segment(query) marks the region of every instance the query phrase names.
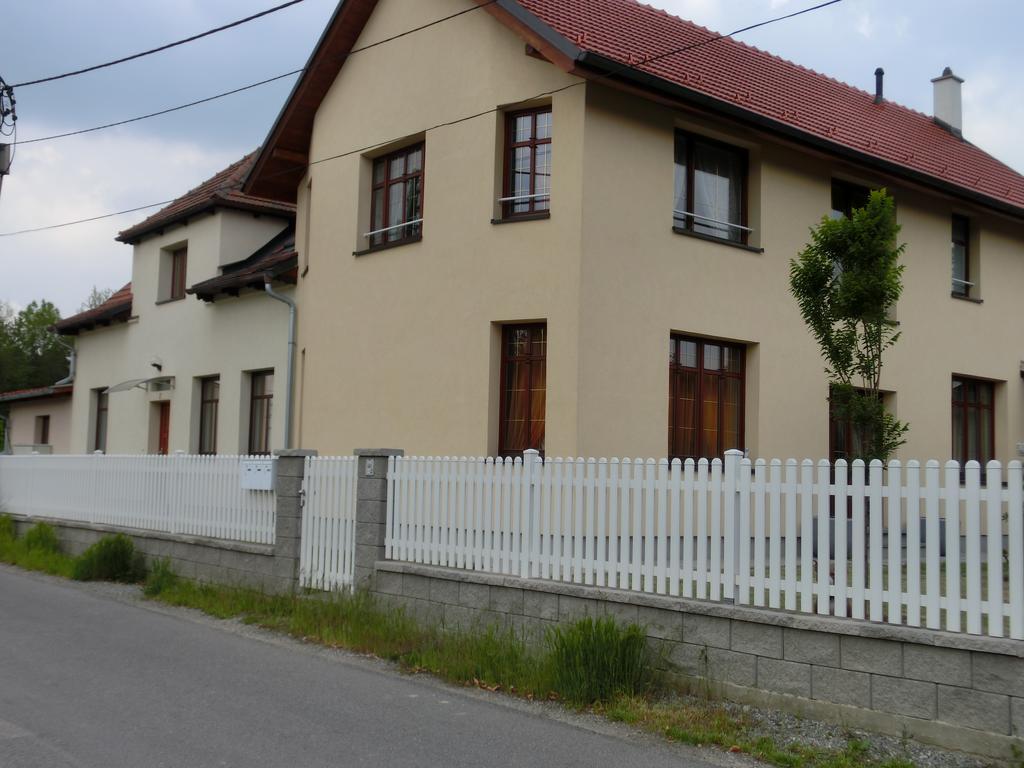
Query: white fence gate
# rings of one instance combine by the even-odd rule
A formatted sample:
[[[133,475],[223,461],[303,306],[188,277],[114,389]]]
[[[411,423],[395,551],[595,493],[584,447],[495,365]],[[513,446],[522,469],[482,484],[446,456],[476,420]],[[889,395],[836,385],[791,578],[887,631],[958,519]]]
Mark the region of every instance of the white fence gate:
[[[355,456],[345,457],[310,457],[306,459],[303,489],[303,503],[300,564],[300,586],[328,590],[351,586],[354,579],[355,525],[357,462]]]
[[[539,459],[533,451],[524,459],[401,457],[390,459],[386,551],[389,559],[781,609],[1024,639],[1024,503],[1021,462],[987,464],[984,485],[978,462],[966,463],[963,487],[957,462],[872,463],[751,461],[732,451],[724,461]]]
[[[0,456],[0,511],[79,522],[263,544],[275,543],[275,492],[246,490],[241,487],[242,462],[269,457],[175,455],[171,456],[134,455],[130,456],[90,455],[61,456],[39,455]]]

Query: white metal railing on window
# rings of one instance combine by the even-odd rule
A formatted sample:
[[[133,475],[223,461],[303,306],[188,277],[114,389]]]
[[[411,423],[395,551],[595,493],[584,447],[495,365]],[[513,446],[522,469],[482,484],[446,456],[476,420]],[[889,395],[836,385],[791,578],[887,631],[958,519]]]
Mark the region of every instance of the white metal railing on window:
[[[372,231],[364,234],[364,237],[369,238],[374,236],[406,227],[414,226],[423,222],[423,218],[409,221]]]
[[[970,281],[965,280],[956,278],[952,278],[952,282],[961,285],[969,287],[973,287],[974,283]]]
[[[550,199],[550,192],[547,193],[539,193],[527,195],[520,195],[498,198],[498,202],[504,203],[507,202],[514,202],[535,199]]]
[[[714,224],[739,230],[745,232],[753,232],[753,229],[742,225],[723,221],[691,212],[675,210],[673,212],[676,217],[690,217],[698,219],[705,222],[709,222]]]

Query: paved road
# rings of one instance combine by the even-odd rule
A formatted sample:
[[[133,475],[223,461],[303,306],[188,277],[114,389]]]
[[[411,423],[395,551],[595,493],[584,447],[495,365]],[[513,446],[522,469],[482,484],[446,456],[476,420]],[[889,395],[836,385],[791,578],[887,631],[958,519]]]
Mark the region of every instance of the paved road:
[[[306,766],[616,766],[708,768],[709,764],[689,750],[540,705],[454,688],[426,678],[404,676],[383,663],[308,646],[231,622],[217,622],[190,612],[140,602],[135,589],[109,585],[79,585],[0,566],[0,768],[119,768],[235,766],[242,768],[302,768]],[[725,756],[710,755],[719,764],[733,762]]]

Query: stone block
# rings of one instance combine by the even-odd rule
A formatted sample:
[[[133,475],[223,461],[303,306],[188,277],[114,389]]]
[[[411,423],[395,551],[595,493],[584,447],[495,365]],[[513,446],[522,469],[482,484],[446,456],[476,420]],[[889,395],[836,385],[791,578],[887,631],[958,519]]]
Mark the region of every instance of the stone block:
[[[218,548],[199,545],[192,546],[192,554],[190,558],[200,565],[218,565],[220,562],[221,555],[224,550]]]
[[[301,551],[301,540],[297,538],[290,538],[282,536],[277,538],[273,547],[273,552],[275,556],[279,556],[299,558]]]
[[[431,579],[429,590],[430,599],[435,602],[452,605],[459,605],[459,582],[445,579]]]
[[[899,642],[849,636],[842,636],[840,645],[841,663],[842,668],[857,671],[870,672],[879,675],[898,677],[902,675],[902,650]]]
[[[494,611],[511,614],[522,615],[524,607],[524,591],[521,589],[493,586],[490,590],[490,599],[489,608]]]
[[[305,465],[304,457],[288,456],[278,456],[275,468],[275,477],[277,482],[286,477],[304,477]]]
[[[295,538],[301,538],[301,518],[293,516],[280,515],[276,517],[275,526],[275,540],[280,537]]]
[[[360,500],[356,502],[356,519],[357,523],[363,523],[386,524],[386,503],[374,500]]]
[[[613,617],[618,625],[642,624],[639,617],[639,610],[638,606],[627,603],[611,602],[605,603],[605,615]],[[678,613],[680,625],[680,637],[675,639],[681,639],[681,615]],[[557,604],[557,597],[553,595],[549,596],[554,598]]]
[[[683,642],[725,649],[730,649],[730,620],[726,618],[707,616],[696,614],[683,614]]]
[[[549,622],[533,617],[517,615],[509,615],[510,626],[518,638],[524,641],[527,645],[538,646],[544,642],[548,628],[555,626],[554,622]]]
[[[379,562],[385,560],[385,550],[383,546],[357,545],[355,548],[355,565],[371,569]]]
[[[557,594],[525,590],[523,602],[523,615],[550,621],[557,621],[559,617],[559,598]]]
[[[299,497],[289,497],[281,496],[276,498],[275,509],[276,516],[297,517],[301,518],[302,510]]]
[[[371,585],[374,577],[375,569],[370,567],[354,565],[353,572],[354,586],[357,588],[367,587]]]
[[[193,561],[174,558],[172,561],[172,568],[176,574],[185,579],[196,579],[196,565]]]
[[[1019,738],[1024,738],[1024,698],[1011,697],[1011,734]]]
[[[361,545],[384,546],[385,542],[386,528],[385,524],[365,522],[358,522],[355,527],[355,541],[357,545]]]
[[[559,595],[559,621],[572,621],[587,617],[599,618],[600,614],[600,605],[596,600],[585,598],[580,598],[564,595]]]
[[[844,670],[829,666],[820,666],[812,665],[811,680],[811,698],[840,704],[860,707],[866,709],[871,708],[871,677],[869,673]]]
[[[195,579],[198,581],[213,584],[221,584],[225,583],[227,570],[222,568],[218,565],[213,565],[205,563],[197,563]]]
[[[468,582],[459,582],[458,601],[459,605],[477,610],[486,610],[490,605],[489,594],[490,587],[486,584],[480,584]]]
[[[974,689],[997,693],[1002,693],[1018,697],[1024,697],[1024,659],[984,653],[974,653],[972,659],[973,669],[972,680]]]
[[[638,610],[638,615],[636,623],[645,628],[647,636],[679,642],[683,640],[683,628],[682,613],[675,611],[641,606]]]
[[[455,629],[468,630],[473,628],[477,622],[477,612],[462,606],[449,604],[445,604],[442,609],[444,626],[447,629]]]
[[[879,675],[872,675],[872,708],[885,712],[931,720],[936,718],[936,683],[915,681]],[[844,666],[846,660],[844,655]]]
[[[784,651],[783,656],[786,660],[797,661],[827,667],[840,667],[840,640],[839,636],[827,633],[787,628],[783,631],[783,639]]]
[[[974,729],[1004,734],[1011,734],[1010,697],[1006,695],[989,693],[966,688],[943,685],[938,685],[938,720]]]
[[[359,479],[357,482],[357,501],[367,500],[376,501],[386,501],[387,497],[387,481],[384,477],[377,479]]]
[[[287,497],[298,497],[302,489],[303,481],[303,477],[299,476],[277,475],[275,482],[275,490],[278,498]]]
[[[402,588],[403,574],[384,571],[378,571],[375,578],[374,591],[389,595],[402,595]]]
[[[408,573],[403,575],[402,595],[416,599],[428,600],[430,593],[430,578],[423,576]]]
[[[906,678],[947,684],[951,686],[971,687],[971,655],[969,651],[956,649],[942,648],[906,643],[903,648],[903,674]]]
[[[757,686],[762,689],[807,698],[811,697],[811,665],[802,663],[761,657],[757,659]]]
[[[367,454],[361,455],[357,458],[358,479],[374,479],[387,478],[388,462],[387,456],[375,456]]]
[[[406,598],[406,606],[407,614],[420,624],[427,626],[444,624],[444,606],[425,600],[410,598]]]
[[[277,579],[295,580],[297,576],[299,563],[298,558],[280,557],[271,558],[269,563],[261,564],[259,571],[266,575],[270,575]]]
[[[738,652],[752,654],[763,657],[778,659],[783,657],[783,639],[782,628],[737,620],[733,620],[731,630],[731,649]]]
[[[757,683],[757,657],[750,655],[722,649],[686,643],[673,643],[668,656],[669,663],[688,676],[703,678],[713,683],[722,682],[749,687],[755,687]]]

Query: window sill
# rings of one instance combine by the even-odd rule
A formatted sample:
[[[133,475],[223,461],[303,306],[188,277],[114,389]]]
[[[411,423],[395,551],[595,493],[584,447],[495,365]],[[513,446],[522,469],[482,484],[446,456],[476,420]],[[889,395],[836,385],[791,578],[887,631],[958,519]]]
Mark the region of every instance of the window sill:
[[[182,297],[170,298],[156,301],[154,305],[162,305],[182,301],[187,297],[183,296]]]
[[[491,225],[497,225],[529,221],[546,220],[551,218],[550,212],[537,213],[517,216],[511,216],[506,218],[496,219],[491,219]]]
[[[367,255],[373,253],[403,246],[419,242],[422,240],[422,234],[418,236],[374,246],[363,250],[353,252],[352,255],[357,257]]]
[[[672,231],[677,234],[705,241],[760,254],[764,253],[764,249],[757,247],[731,241],[695,232],[685,229],[673,226]]]
[[[951,298],[972,303],[977,304],[983,304],[983,299],[951,293]]]

